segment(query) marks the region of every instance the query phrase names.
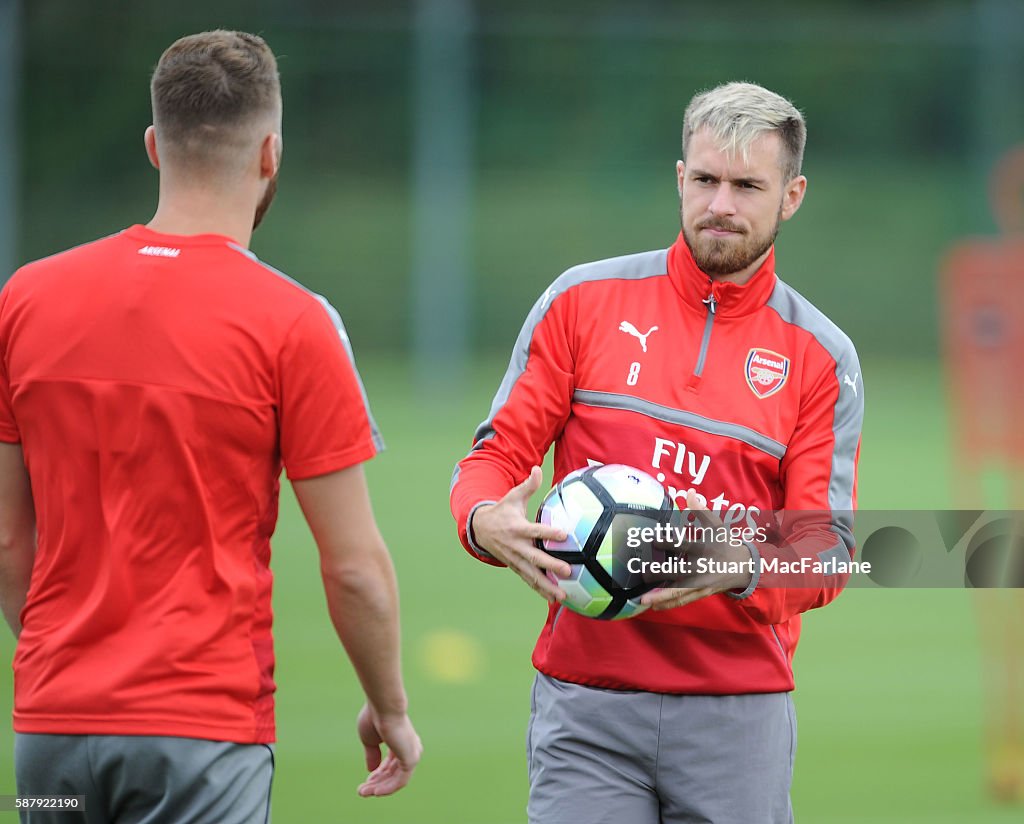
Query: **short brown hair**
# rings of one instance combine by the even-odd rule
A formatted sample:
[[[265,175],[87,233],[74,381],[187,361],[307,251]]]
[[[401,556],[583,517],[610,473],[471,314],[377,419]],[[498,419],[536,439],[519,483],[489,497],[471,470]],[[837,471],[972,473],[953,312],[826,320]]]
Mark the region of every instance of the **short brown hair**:
[[[209,165],[222,161],[231,150],[245,147],[251,140],[250,127],[256,121],[280,110],[280,84],[276,60],[268,45],[260,36],[244,32],[216,30],[186,36],[173,43],[161,56],[151,79],[151,95],[155,128],[162,151],[190,164]]]

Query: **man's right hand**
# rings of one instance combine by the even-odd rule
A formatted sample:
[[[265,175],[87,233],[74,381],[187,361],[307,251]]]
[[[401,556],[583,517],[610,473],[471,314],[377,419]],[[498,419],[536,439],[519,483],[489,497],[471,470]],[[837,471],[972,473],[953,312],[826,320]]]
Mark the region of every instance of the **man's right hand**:
[[[567,538],[566,531],[534,522],[527,517],[527,506],[531,496],[542,485],[542,470],[535,465],[525,481],[511,490],[498,503],[481,506],[474,512],[470,526],[475,543],[514,571],[532,588],[550,602],[561,603],[566,593],[548,578],[544,571],[549,571],[558,577],[565,578],[571,574],[570,566],[537,548],[534,539],[562,542]]]
[[[406,785],[422,755],[422,744],[406,713],[388,717],[379,715],[369,704],[365,704],[359,714],[357,721],[357,730],[364,749],[367,769],[371,772],[358,789],[359,796],[366,797],[390,795]],[[381,751],[382,743],[388,747],[387,757],[383,758]]]

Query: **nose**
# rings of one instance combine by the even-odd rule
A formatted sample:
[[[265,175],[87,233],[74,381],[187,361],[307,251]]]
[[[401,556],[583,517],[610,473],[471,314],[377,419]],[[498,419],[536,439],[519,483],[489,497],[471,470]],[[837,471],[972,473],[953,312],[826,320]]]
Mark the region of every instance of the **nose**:
[[[717,216],[726,215],[732,215],[736,213],[735,202],[734,198],[732,194],[731,187],[728,183],[720,183],[717,187],[714,196],[708,206],[708,211]]]

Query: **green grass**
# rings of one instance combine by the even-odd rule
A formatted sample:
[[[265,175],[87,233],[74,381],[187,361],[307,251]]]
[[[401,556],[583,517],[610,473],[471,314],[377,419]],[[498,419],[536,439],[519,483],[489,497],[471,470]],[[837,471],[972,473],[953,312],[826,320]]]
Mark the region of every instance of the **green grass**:
[[[524,730],[528,713],[529,654],[544,613],[543,605],[512,574],[473,562],[459,546],[446,504],[451,463],[465,451],[472,429],[483,415],[503,367],[497,360],[476,366],[465,391],[443,400],[416,397],[409,371],[391,362],[365,361],[362,371],[390,450],[368,466],[377,515],[394,556],[402,591],[406,672],[414,717],[427,751],[412,785],[393,799],[360,800],[354,790],[364,773],[352,723],[361,701],[354,678],[329,625],[318,578],[315,550],[289,492],[285,494],[275,546],[279,740],[274,806],[276,821],[442,824],[500,824],[524,821],[526,786]],[[798,820],[809,822],[1010,822],[1020,816],[992,805],[983,796],[980,671],[970,594],[962,591],[849,590],[830,607],[807,615],[796,661],[799,740],[794,800]],[[946,459],[943,402],[936,366],[924,361],[865,362],[868,405],[860,488],[861,507],[890,508],[943,506],[950,500],[951,475]],[[477,643],[478,668],[461,682],[443,682],[424,650],[438,631],[461,632]],[[0,793],[12,791],[11,732],[0,734]],[[5,706],[10,704],[10,678],[0,685]],[[13,644],[5,637],[1,652],[9,658]]]

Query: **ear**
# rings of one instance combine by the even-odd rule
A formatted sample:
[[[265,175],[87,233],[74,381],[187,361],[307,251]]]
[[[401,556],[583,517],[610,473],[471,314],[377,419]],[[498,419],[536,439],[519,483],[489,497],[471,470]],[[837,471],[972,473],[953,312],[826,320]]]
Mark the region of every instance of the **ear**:
[[[678,191],[680,197],[682,197],[682,192],[685,175],[685,165],[682,160],[678,160],[676,164],[677,192]]]
[[[146,152],[151,165],[158,170],[160,169],[160,164],[156,142],[155,127],[151,124],[146,130],[144,134],[144,143]]]
[[[785,187],[783,197],[782,208],[780,214],[782,220],[789,220],[796,212],[799,208],[803,200],[806,191],[807,181],[806,176],[800,175],[791,180]]]
[[[283,148],[283,143],[280,133],[272,132],[265,137],[260,148],[260,175],[262,179],[271,179],[277,174],[280,167]]]

